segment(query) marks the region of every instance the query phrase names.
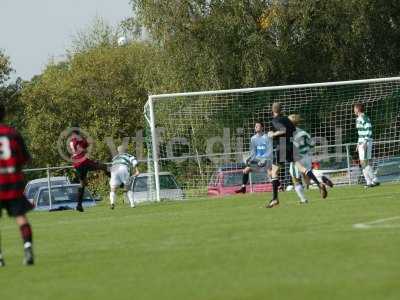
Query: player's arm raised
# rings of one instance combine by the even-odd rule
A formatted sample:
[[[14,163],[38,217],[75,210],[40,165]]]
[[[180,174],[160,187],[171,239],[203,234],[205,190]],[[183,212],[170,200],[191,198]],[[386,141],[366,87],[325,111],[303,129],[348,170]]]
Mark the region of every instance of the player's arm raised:
[[[138,162],[136,158],[132,156],[130,160],[132,168],[134,171],[133,176],[135,176],[135,177],[139,175],[140,173],[139,169],[138,168]]]

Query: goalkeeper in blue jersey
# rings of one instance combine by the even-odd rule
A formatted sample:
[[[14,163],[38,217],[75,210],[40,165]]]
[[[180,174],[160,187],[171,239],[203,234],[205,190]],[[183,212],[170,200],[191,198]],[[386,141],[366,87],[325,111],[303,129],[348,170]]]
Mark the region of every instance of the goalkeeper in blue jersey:
[[[370,119],[365,115],[364,110],[364,105],[360,103],[354,104],[354,113],[357,117],[356,123],[356,127],[358,132],[358,138],[357,151],[359,155],[360,163],[362,170],[366,183],[366,188],[378,186],[380,184],[377,179],[370,164],[370,160],[372,159],[372,147],[373,143],[372,134],[372,125]]]
[[[235,192],[238,193],[246,193],[246,186],[249,180],[249,174],[255,168],[265,169],[270,175],[272,164],[272,153],[273,149],[272,145],[272,141],[264,132],[264,127],[262,122],[255,122],[255,135],[251,137],[250,146],[250,156],[246,160],[246,168],[243,170],[242,185],[240,189]]]
[[[298,127],[298,126],[301,121],[301,116],[297,114],[293,114],[288,116],[289,119],[296,128],[296,129],[293,135],[293,140],[294,152],[295,160],[299,162],[303,166],[307,169],[312,169],[312,150],[315,145],[309,133]],[[308,186],[310,183],[310,178],[305,174],[300,172],[299,168],[296,165],[294,161],[290,163],[289,171],[290,175],[291,175],[295,190],[300,200],[300,203],[303,204],[308,203],[308,201],[304,194],[303,182]],[[330,187],[334,187],[332,182],[327,176],[322,176],[322,180],[324,184]]]
[[[134,169],[134,176],[139,176],[139,171],[137,167],[138,163],[137,159],[132,155],[125,153],[125,146],[119,146],[117,150],[118,154],[112,159],[111,175],[110,182],[110,186],[111,190],[110,195],[110,208],[113,209],[115,208],[116,195],[116,191],[118,187],[123,187],[125,191],[124,196],[129,202],[131,207],[135,207],[135,203],[133,193],[133,191],[129,190],[129,180],[131,176],[131,170]]]

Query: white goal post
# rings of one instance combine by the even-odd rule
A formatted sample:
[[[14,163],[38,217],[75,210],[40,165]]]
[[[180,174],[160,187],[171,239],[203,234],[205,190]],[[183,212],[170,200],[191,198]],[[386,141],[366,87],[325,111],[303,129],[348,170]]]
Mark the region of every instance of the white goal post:
[[[271,118],[270,110],[272,102],[281,102],[285,114],[298,113],[303,117],[302,128],[306,129],[316,140],[317,146],[315,152],[317,156],[323,154],[328,161],[326,172],[330,171],[336,175],[339,183],[353,184],[357,182],[358,178],[356,158],[353,154],[357,140],[357,133],[355,127],[355,117],[352,112],[353,104],[359,102],[365,104],[367,114],[372,120],[374,132],[374,148],[375,168],[390,169],[391,164],[396,167],[398,157],[400,161],[400,77],[293,85],[196,92],[150,95],[144,108],[145,118],[148,126],[147,145],[150,172],[154,173],[154,182],[149,183],[154,191],[154,199],[160,201],[163,197],[163,183],[159,175],[162,170],[173,174],[187,197],[196,196],[213,196],[215,184],[222,190],[214,193],[229,194],[239,181],[243,158],[249,149],[249,140],[252,135],[255,121],[262,120],[268,131]],[[256,183],[266,189],[268,178],[260,179],[253,175]],[[336,162],[333,167],[328,167],[334,157]],[[398,178],[394,171],[392,178]]]

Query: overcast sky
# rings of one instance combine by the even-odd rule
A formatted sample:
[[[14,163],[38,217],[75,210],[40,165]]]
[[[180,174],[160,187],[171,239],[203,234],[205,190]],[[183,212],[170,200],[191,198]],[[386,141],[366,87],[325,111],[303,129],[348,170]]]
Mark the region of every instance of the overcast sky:
[[[5,50],[6,54],[11,57],[12,65],[16,72],[12,77],[20,76],[28,81],[32,76],[40,73],[48,61],[53,57],[58,60],[65,54],[65,49],[70,46],[73,37],[78,31],[87,27],[97,16],[103,18],[113,26],[124,18],[131,15],[129,0],[0,0],[0,48]]]

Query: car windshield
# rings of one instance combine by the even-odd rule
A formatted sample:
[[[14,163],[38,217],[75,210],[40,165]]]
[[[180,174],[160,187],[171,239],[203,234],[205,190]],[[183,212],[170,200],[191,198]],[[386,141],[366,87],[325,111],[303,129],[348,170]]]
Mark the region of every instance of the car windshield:
[[[26,196],[29,200],[30,199],[34,198],[35,195],[38,190],[42,187],[46,187],[48,184],[48,182],[41,182],[33,184],[32,185],[27,191]],[[51,185],[57,185],[70,184],[65,180],[58,180],[54,181],[51,181]]]
[[[319,169],[323,169],[321,170],[328,169],[335,170],[340,169],[344,169],[348,167],[347,164],[347,160],[346,158],[342,158],[330,157],[332,158],[324,159],[319,161],[320,165]]]
[[[52,195],[52,204],[60,204],[67,203],[76,202],[78,195],[78,190],[79,186],[65,186],[63,187],[56,187],[51,189]],[[37,206],[45,206],[49,205],[49,196],[48,189],[42,189],[39,193],[37,200]],[[85,189],[84,197],[83,201],[93,201],[93,200],[89,192]]]
[[[160,189],[178,189],[178,187],[172,175],[161,175],[160,178]]]
[[[148,189],[148,178],[147,176],[145,177],[137,177],[135,180],[134,187],[133,191],[136,192],[146,192]]]
[[[176,182],[173,177],[174,176],[167,174],[169,175],[160,175],[160,189],[177,189],[180,187],[178,187]],[[135,179],[135,181],[133,191],[136,192],[147,192],[148,190],[148,176],[143,176]]]
[[[242,171],[238,171],[238,172],[225,173],[224,176],[224,186],[228,187],[233,186],[237,186],[242,184]]]

